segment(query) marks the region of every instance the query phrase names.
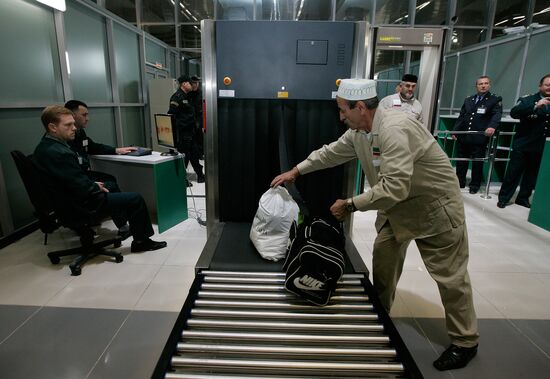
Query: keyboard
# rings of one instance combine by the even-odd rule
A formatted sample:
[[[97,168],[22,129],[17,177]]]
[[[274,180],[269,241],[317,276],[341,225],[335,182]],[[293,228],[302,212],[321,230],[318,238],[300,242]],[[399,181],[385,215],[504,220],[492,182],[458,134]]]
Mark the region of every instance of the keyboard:
[[[152,149],[141,147],[137,147],[137,150],[128,153],[125,155],[132,156],[140,156],[151,155],[152,153]]]

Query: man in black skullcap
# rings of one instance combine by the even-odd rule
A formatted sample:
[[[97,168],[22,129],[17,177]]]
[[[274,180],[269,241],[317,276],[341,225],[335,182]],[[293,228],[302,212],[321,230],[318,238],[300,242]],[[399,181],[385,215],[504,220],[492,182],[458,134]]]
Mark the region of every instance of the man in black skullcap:
[[[200,183],[204,182],[203,168],[199,161],[199,155],[197,147],[193,140],[193,136],[195,132],[195,111],[192,100],[193,85],[193,81],[188,75],[183,75],[178,78],[179,88],[171,97],[168,113],[174,115],[176,128],[175,127],[176,145],[178,151],[185,154],[185,167],[190,162],[197,176],[197,182]]]
[[[397,93],[385,97],[380,101],[379,106],[385,109],[399,109],[407,113],[420,122],[423,123],[422,114],[422,107],[420,102],[415,98],[414,93],[416,89],[418,79],[417,76],[410,74],[405,74],[402,78],[402,80],[396,89]]]

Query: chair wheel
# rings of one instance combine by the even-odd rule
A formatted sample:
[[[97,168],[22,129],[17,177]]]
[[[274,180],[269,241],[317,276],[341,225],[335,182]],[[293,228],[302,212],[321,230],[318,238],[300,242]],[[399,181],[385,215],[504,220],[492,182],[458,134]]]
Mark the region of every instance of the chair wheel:
[[[123,256],[121,255],[117,255],[115,258],[116,263],[121,263],[123,260]]]
[[[121,242],[120,240],[116,240],[118,241],[114,242],[113,246],[115,247],[113,248],[117,248],[120,247],[122,243]]]
[[[71,271],[71,275],[74,276],[79,276],[81,273],[81,268],[79,267],[72,267],[70,266]]]
[[[50,262],[53,264],[59,264],[60,262],[60,258],[56,256],[49,256]]]

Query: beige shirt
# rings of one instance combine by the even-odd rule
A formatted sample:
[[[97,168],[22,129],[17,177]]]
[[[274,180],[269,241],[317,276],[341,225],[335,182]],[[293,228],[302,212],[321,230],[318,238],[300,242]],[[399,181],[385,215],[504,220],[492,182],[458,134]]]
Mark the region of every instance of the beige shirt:
[[[302,175],[324,168],[337,166],[358,157],[371,188],[364,193],[353,198],[354,203],[360,211],[379,210],[376,226],[378,231],[386,221],[390,222],[396,237],[400,241],[431,236],[444,232],[464,223],[463,203],[457,178],[448,158],[427,129],[419,122],[400,111],[377,108],[371,133],[349,130],[336,141],[313,152],[303,161],[296,166]]]
[[[379,104],[379,108],[390,109],[397,109],[405,112],[413,116],[417,120],[423,123],[422,112],[422,107],[420,102],[415,98],[408,100],[402,98],[399,93],[397,93],[385,97],[381,100]]]

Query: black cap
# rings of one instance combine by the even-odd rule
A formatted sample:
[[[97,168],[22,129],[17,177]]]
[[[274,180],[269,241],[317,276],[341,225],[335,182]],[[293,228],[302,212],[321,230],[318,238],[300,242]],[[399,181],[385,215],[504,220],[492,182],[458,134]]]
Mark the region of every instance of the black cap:
[[[188,75],[183,75],[179,77],[178,78],[177,80],[179,84],[181,84],[185,82],[191,82],[191,80]]]
[[[191,76],[190,78],[190,82],[200,82],[201,80],[201,78],[197,76]]]
[[[404,82],[408,82],[417,83],[418,78],[417,77],[416,75],[410,74],[405,74],[404,76],[403,74],[402,81]]]

